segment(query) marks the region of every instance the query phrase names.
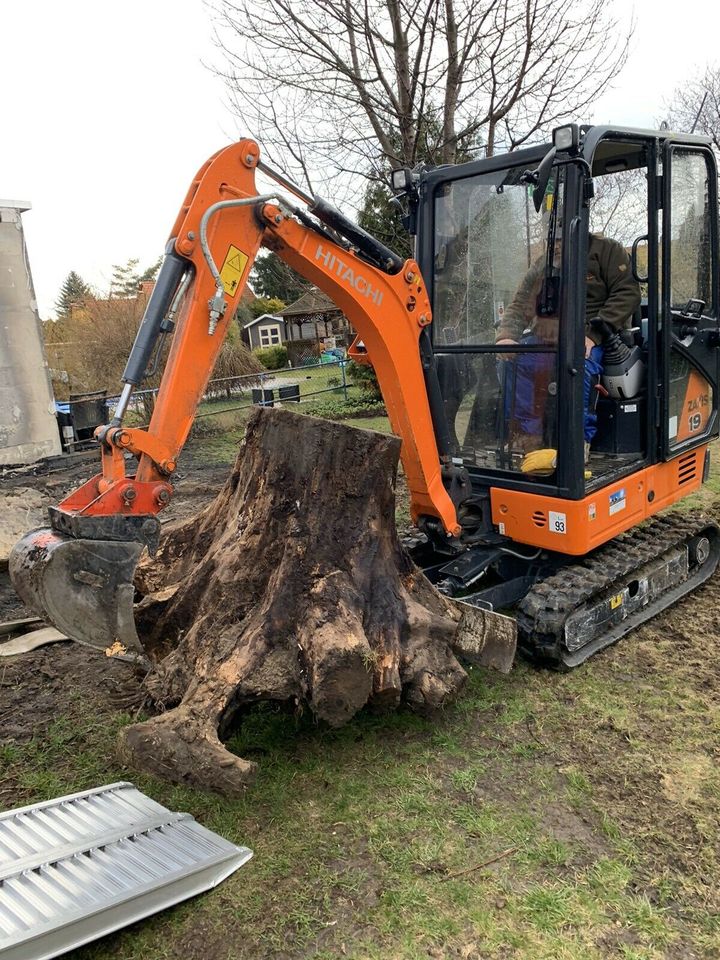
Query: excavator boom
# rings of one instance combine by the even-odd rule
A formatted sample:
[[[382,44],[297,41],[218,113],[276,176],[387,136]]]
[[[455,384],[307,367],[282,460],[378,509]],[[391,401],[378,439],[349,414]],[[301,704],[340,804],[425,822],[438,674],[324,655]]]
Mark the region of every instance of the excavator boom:
[[[143,548],[156,549],[159,533],[157,516],[174,494],[170,480],[258,251],[264,245],[329,295],[352,323],[375,369],[394,432],[403,439],[402,460],[410,490],[413,518],[432,517],[451,539],[460,533],[456,510],[444,484],[419,347],[420,334],[432,321],[430,302],[417,263],[404,261],[326,202],[304,194],[281,177],[276,179],[307,203],[305,210],[279,192],[258,195],[254,175],[261,163],[258,145],[245,139],[213,155],[195,176],[173,227],[163,263],[123,375],[124,387],[113,420],[95,433],[101,446],[102,470],[50,512],[51,528],[30,532],[15,547],[10,560],[11,579],[22,600],[69,636],[104,649],[117,639],[127,646],[140,647],[133,621],[133,573]],[[172,333],[172,341],[150,425],[145,430],[122,425],[133,389],[143,381],[164,337]],[[126,475],[126,454],[138,458],[135,476]]]

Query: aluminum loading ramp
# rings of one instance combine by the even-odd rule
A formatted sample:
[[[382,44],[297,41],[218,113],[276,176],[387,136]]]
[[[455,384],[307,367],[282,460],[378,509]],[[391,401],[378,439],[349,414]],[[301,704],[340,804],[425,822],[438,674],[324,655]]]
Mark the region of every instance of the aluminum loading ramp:
[[[0,814],[0,960],[45,960],[121,928],[219,884],[252,857],[252,850],[230,843],[197,823],[189,814],[173,813],[138,791],[131,783],[121,782]]]

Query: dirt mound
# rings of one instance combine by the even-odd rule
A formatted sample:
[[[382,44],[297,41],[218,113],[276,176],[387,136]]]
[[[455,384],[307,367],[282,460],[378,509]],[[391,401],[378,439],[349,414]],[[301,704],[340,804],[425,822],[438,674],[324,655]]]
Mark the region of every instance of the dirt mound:
[[[29,530],[42,525],[46,520],[46,513],[45,508],[50,501],[49,496],[39,490],[28,487],[16,487],[0,493],[0,563],[6,561],[14,544]]]

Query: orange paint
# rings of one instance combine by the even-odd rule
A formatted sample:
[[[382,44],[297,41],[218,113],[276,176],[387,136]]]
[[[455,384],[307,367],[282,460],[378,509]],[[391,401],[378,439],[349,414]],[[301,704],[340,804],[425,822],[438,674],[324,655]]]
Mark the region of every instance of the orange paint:
[[[701,436],[706,429],[712,410],[712,388],[706,379],[693,368],[689,375],[682,410],[679,417],[677,432],[677,437],[673,439],[673,443],[680,444],[684,441],[694,436]]]
[[[176,461],[183,446],[260,246],[265,244],[297,271],[321,287],[347,316],[363,340],[377,375],[393,429],[403,439],[402,457],[411,493],[413,517],[423,514],[438,517],[449,534],[460,535],[455,508],[444,486],[418,347],[419,334],[433,317],[418,265],[409,260],[398,275],[389,276],[323,236],[287,216],[280,207],[270,204],[222,209],[208,221],[208,242],[214,262],[220,270],[232,245],[247,258],[231,295],[225,292],[226,310],[213,336],[208,333],[208,302],[215,294],[215,282],[200,248],[200,221],[207,208],[222,200],[258,196],[253,175],[260,155],[256,142],[247,139],[215,153],[201,168],[192,183],[171,232],[177,251],[194,265],[195,272],[179,317],[148,431],[125,428],[114,436],[119,445],[103,445],[103,472],[60,504],[64,510],[102,514],[156,512],[164,506],[153,492]],[[124,498],[125,470],[121,447],[140,456],[134,485],[136,496],[129,504]]]
[[[679,455],[669,462],[648,467],[614,482],[577,501],[561,499],[494,487],[490,489],[493,523],[514,541],[574,556],[581,556],[629,529],[700,487],[702,478],[706,445]]]

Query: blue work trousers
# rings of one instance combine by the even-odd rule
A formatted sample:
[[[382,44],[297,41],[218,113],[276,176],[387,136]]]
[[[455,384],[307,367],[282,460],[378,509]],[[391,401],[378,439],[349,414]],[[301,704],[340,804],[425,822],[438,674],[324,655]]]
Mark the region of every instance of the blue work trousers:
[[[509,431],[539,438],[556,446],[556,442],[544,437],[545,429],[545,419],[548,393],[556,379],[556,353],[527,353],[517,355],[513,360],[500,361],[498,371],[503,392],[503,403],[506,425],[511,426]],[[595,345],[584,362],[584,440],[589,443],[594,438],[597,429],[594,390],[603,372],[603,347]],[[538,345],[543,342],[533,335],[522,339],[521,344]]]

